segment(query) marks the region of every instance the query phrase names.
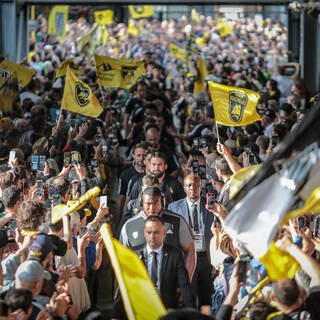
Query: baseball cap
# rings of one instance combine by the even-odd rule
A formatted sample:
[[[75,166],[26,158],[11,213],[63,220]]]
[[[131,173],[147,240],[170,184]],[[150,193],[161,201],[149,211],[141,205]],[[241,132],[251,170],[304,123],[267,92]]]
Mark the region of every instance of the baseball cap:
[[[51,274],[43,268],[41,264],[38,261],[34,260],[28,260],[24,262],[18,267],[18,268],[15,274],[16,278],[22,281],[27,281],[31,282],[38,281],[43,279],[50,280],[51,278]]]
[[[44,234],[39,234],[29,248],[29,252],[28,257],[30,259],[35,259],[39,261],[43,261],[46,258],[50,251],[53,251],[54,246],[52,241],[51,238]]]

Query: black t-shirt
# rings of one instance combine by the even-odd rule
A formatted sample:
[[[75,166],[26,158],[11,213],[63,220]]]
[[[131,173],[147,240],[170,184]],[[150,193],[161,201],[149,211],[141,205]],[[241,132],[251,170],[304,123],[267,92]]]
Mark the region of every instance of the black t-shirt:
[[[129,183],[133,186],[134,184],[139,178],[144,176],[144,172],[142,173],[137,172],[133,165],[129,168],[128,168],[121,173],[119,180],[119,185],[118,194],[121,195],[126,195],[127,193]]]
[[[185,193],[183,187],[176,178],[171,177],[166,175],[164,179],[159,185],[159,187],[165,196],[166,204],[167,205],[172,202],[179,200],[185,197]],[[132,189],[129,195],[130,199],[137,199],[142,190],[142,178],[138,179],[140,180],[137,180]]]
[[[136,97],[131,98],[133,99],[128,100],[128,101],[125,107],[125,113],[130,114],[129,121],[132,122],[138,122],[142,120],[143,118],[144,113],[143,112],[143,101],[141,101]]]

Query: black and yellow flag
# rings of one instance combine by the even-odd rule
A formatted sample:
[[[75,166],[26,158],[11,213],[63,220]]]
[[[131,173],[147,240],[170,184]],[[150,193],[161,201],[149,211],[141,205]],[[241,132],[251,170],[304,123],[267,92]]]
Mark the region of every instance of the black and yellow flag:
[[[71,70],[72,70],[74,74],[83,74],[83,71],[79,69],[79,67],[71,60],[73,59],[69,59],[65,61],[61,64],[61,65],[57,70],[56,74],[56,78],[58,78],[66,75],[68,66]]]
[[[146,73],[143,61],[139,61],[135,60],[132,61],[125,58],[115,59],[105,56],[94,55],[96,70],[98,81],[100,85],[115,88],[124,88],[128,89],[138,81],[140,77],[145,75]]]
[[[106,10],[102,11],[98,11],[94,12],[95,22],[104,25],[108,25],[113,23],[113,16],[114,14],[112,10]]]
[[[136,37],[139,35],[139,32],[135,25],[135,23],[134,19],[129,18],[128,22],[128,26],[127,31],[128,33]]]
[[[170,54],[174,56],[175,58],[183,60],[184,58],[185,60],[186,55],[186,51],[183,49],[179,47],[172,43],[170,43],[169,46],[169,50]]]
[[[200,15],[199,14],[195,8],[192,8],[191,13],[191,20],[194,22],[199,23],[197,24],[201,23]]]
[[[219,31],[220,36],[224,37],[230,34],[233,29],[233,26],[228,23],[223,21],[219,18],[216,27]]]
[[[53,7],[50,12],[48,22],[48,34],[56,35],[59,36],[59,39],[62,40],[65,38],[66,34],[66,26],[68,19],[69,6],[67,5],[59,5]]]
[[[133,19],[147,18],[153,16],[154,12],[154,11],[151,5],[130,5],[128,6],[130,14]]]
[[[24,114],[21,107],[19,90],[19,86],[16,72],[14,72],[11,76],[4,84],[1,88],[0,91],[0,111],[2,111],[4,116],[10,116],[14,118],[24,118]]]
[[[212,82],[208,82],[212,99],[215,117],[216,122],[223,125],[230,126],[241,126],[250,124],[261,119],[256,110],[256,106],[260,98],[258,94],[250,90],[234,87],[227,86],[219,84]]]
[[[99,103],[98,99],[94,96],[89,86],[80,80],[73,72],[70,68],[67,68],[66,80],[62,102],[61,108],[72,112],[82,114],[89,117],[96,118],[102,113],[103,109]]]
[[[5,81],[9,79],[14,72],[16,72],[16,73],[18,80],[19,85],[24,86],[25,86],[30,82],[32,78],[35,74],[35,71],[11,61],[4,59],[0,64],[0,88],[5,82]]]
[[[194,95],[196,95],[200,92],[205,91],[205,81],[208,74],[205,62],[203,58],[201,57],[200,57],[197,64],[197,73],[196,80],[194,86]]]

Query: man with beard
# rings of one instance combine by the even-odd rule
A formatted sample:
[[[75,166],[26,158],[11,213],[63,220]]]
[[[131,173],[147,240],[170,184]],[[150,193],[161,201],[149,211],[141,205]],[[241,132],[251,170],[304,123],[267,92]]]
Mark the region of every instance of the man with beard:
[[[161,136],[159,128],[155,125],[150,125],[146,128],[145,133],[145,139],[148,144],[157,151],[165,154],[167,158],[167,171],[168,175],[175,177],[178,177],[180,173],[180,165],[173,151],[164,143],[160,143]]]
[[[176,201],[185,197],[185,194],[182,186],[177,179],[170,176],[165,173],[168,167],[167,163],[167,159],[164,153],[158,152],[154,152],[151,157],[149,161],[149,169],[150,173],[158,178],[159,182],[159,187],[164,195],[165,199],[167,205],[172,202]],[[129,195],[130,199],[134,199],[138,198],[139,194],[141,193],[142,187],[142,178],[140,178],[135,184],[132,189]]]
[[[146,145],[143,143],[139,143],[134,146],[133,153],[134,165],[128,168],[121,173],[119,180],[119,187],[118,191],[119,195],[118,204],[118,221],[120,221],[123,211],[127,192],[128,184],[134,184],[138,179],[143,177],[145,173],[145,166],[144,161],[146,150]]]
[[[153,215],[158,215],[163,218],[167,232],[164,242],[175,247],[183,249],[185,265],[188,271],[189,277],[191,279],[194,271],[196,259],[194,241],[192,232],[187,223],[183,217],[172,212],[164,210],[164,201],[162,193],[158,187],[150,186],[143,191],[141,197],[143,210],[127,221],[122,228],[120,236],[120,242],[137,253],[141,252],[146,243],[144,235],[144,223],[148,216]]]
[[[184,189],[187,196],[180,200],[174,202],[169,205],[168,209],[173,212],[182,216],[186,220],[193,231],[195,238],[195,244],[197,255],[197,262],[195,272],[192,279],[192,286],[193,292],[198,299],[198,305],[204,313],[209,314],[210,310],[212,290],[212,280],[211,276],[212,272],[212,267],[210,263],[210,241],[212,237],[211,227],[217,218],[206,209],[206,199],[201,196],[201,180],[199,176],[191,174],[184,178]]]

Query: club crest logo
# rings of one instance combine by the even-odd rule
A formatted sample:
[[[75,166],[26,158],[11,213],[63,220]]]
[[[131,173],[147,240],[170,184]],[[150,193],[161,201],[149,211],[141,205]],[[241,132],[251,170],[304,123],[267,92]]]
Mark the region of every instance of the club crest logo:
[[[137,239],[139,234],[137,233],[139,232],[133,232],[133,238],[136,239]]]
[[[89,89],[79,82],[76,82],[75,89],[75,98],[77,102],[80,107],[84,107],[90,103],[89,96],[90,94]]]
[[[243,114],[248,102],[248,99],[246,95],[238,91],[230,91],[229,94],[229,116],[232,121],[236,123],[240,123],[242,120]]]
[[[131,78],[136,76],[136,74],[137,66],[121,66],[121,75],[124,80],[130,80]]]

